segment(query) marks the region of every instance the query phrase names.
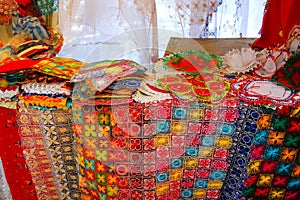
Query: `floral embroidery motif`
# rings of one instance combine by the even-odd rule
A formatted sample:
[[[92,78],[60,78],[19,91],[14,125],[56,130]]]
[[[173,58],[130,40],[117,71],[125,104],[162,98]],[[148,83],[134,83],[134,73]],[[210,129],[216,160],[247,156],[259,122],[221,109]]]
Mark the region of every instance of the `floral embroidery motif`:
[[[264,108],[262,106],[261,110],[263,114],[258,118],[257,125],[258,130],[254,135],[252,150],[250,154],[250,161],[248,165],[247,173],[248,175],[244,183],[246,188],[242,194],[248,199],[254,198],[277,199],[284,199],[288,198],[295,199],[299,198],[300,192],[295,188],[300,188],[299,169],[299,152],[300,138],[298,133],[289,128],[290,121],[293,123],[300,119],[291,117],[291,110],[284,110],[287,112],[282,112],[283,110]]]
[[[151,197],[151,199],[176,198],[211,198],[216,199],[220,198],[220,194],[229,164],[227,160],[229,156],[229,150],[233,143],[232,138],[236,129],[235,124],[238,114],[237,108],[225,105],[213,108],[203,103],[196,102],[187,104],[180,100],[166,100],[151,104],[133,103],[126,105],[113,105],[109,106],[103,105],[99,110],[94,106],[85,104],[81,102],[74,102],[73,112],[75,116],[73,123],[77,140],[78,157],[80,169],[81,190],[85,193],[82,197],[86,195],[96,198],[118,199],[141,198]]]

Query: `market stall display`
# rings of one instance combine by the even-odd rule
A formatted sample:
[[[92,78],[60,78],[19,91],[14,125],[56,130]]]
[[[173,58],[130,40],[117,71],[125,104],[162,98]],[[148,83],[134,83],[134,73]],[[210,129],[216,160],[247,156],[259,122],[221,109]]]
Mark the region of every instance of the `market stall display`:
[[[222,55],[214,55],[203,50],[186,50],[173,52],[156,62],[152,72],[147,71],[142,65],[131,60],[104,60],[88,63],[69,58],[56,57],[62,45],[63,37],[57,32],[48,29],[36,17],[24,17],[14,22],[14,40],[0,48],[0,109],[1,113],[0,154],[0,199],[84,199],[88,200],[105,199],[109,200],[124,199],[173,199],[193,200],[198,199],[281,199],[298,200],[300,196],[300,124],[299,63],[300,47],[291,50],[290,45],[299,43],[297,34],[293,34],[293,42],[277,44],[260,50],[247,47],[231,50]],[[41,1],[37,8],[41,14],[51,12],[57,7],[48,8]]]

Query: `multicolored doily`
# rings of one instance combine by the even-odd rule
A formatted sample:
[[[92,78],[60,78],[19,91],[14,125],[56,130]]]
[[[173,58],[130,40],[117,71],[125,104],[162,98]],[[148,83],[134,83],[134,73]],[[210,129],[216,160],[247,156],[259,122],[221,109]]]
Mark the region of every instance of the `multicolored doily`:
[[[247,77],[243,79],[237,79],[231,84],[231,88],[232,88],[231,92],[237,95],[241,100],[251,104],[261,105],[262,104],[274,104],[278,106],[295,106],[300,105],[300,95],[296,93],[291,89],[284,87],[280,83],[273,82],[267,79],[260,79],[252,77]]]
[[[230,84],[218,75],[207,73],[202,73],[195,76],[185,75],[171,75],[163,77],[157,80],[157,84],[166,90],[172,93],[178,97],[182,99],[193,101],[194,100],[204,102],[216,103],[220,101],[225,97],[228,92],[230,88]]]
[[[204,51],[194,50],[188,50],[190,51],[177,52],[162,59],[163,63],[163,66],[171,68],[175,70],[181,71],[187,74],[195,75],[201,73],[214,73],[220,70],[218,68],[222,65],[222,61],[221,57],[214,55],[212,55]]]

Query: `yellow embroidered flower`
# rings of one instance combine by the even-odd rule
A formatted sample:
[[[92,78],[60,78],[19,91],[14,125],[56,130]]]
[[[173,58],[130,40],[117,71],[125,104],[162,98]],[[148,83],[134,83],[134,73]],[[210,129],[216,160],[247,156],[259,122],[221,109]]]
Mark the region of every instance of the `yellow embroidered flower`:
[[[231,147],[232,143],[232,137],[226,136],[217,136],[216,139],[216,147],[220,148],[224,148],[229,149]]]
[[[285,193],[285,189],[277,188],[271,188],[269,195],[269,199],[284,199]]]
[[[199,121],[197,120],[202,120],[204,116],[204,109],[195,109],[191,108],[189,111],[189,118],[190,120],[194,120]]]
[[[110,125],[110,114],[106,113],[99,113],[98,116],[98,121],[100,125]]]
[[[186,168],[196,168],[198,163],[198,158],[186,157],[184,159],[184,164]]]
[[[260,116],[257,122],[257,128],[260,129],[269,129],[271,124],[272,115],[267,114],[264,114],[260,115]]]
[[[96,179],[97,183],[104,184],[106,184],[106,174],[96,173]]]
[[[116,168],[114,164],[113,166],[112,164],[108,166],[108,172],[111,173],[115,173],[116,172]]]
[[[117,176],[113,174],[108,174],[107,177],[107,184],[110,185],[115,185],[117,182]]]
[[[185,134],[187,129],[187,124],[185,122],[179,121],[172,121],[171,129],[172,133],[177,134]]]
[[[20,127],[20,133],[24,136],[30,136],[32,134],[30,128],[28,127]]]
[[[293,162],[296,158],[298,150],[298,149],[287,148],[283,148],[281,152],[281,156],[280,161],[287,162]]]
[[[99,148],[104,148],[104,149],[108,148],[108,141],[106,140],[100,140],[99,143]]]
[[[85,141],[85,145],[87,149],[96,149],[96,147],[97,139],[95,138],[85,138],[84,141]]]
[[[110,127],[108,126],[103,126],[105,127],[99,126],[99,131],[98,136],[101,137],[109,138],[110,136]]]
[[[102,161],[107,161],[107,151],[105,150],[97,150],[96,153],[96,159]]]
[[[161,195],[166,194],[169,190],[169,183],[167,182],[168,183],[156,184],[156,193],[157,195]]]
[[[46,114],[46,113],[42,115],[44,125],[48,124],[53,125],[54,125],[53,116],[50,114]]]
[[[82,123],[82,113],[79,111],[73,111],[72,115],[73,117],[73,121],[80,123]]]
[[[214,152],[214,148],[210,148],[200,147],[199,150],[199,157],[203,158],[207,158],[212,157]]]
[[[95,151],[91,150],[85,149],[85,157],[88,158],[94,158],[95,157],[94,152]]]
[[[223,182],[220,180],[209,180],[207,188],[210,189],[218,189],[218,190],[222,188]]]
[[[285,136],[285,132],[280,132],[272,131],[272,130],[269,132],[268,139],[267,143],[270,145],[281,145],[279,146],[283,145],[284,138]]]
[[[106,172],[106,168],[105,164],[104,164],[100,162],[96,162],[96,171],[104,173]]]
[[[197,198],[201,198],[205,199],[206,197],[206,190],[204,189],[195,189],[194,192],[194,197]]]
[[[154,145],[157,147],[164,146],[168,146],[170,143],[170,139],[169,135],[156,135],[154,139]]]
[[[256,174],[260,172],[261,161],[251,161],[248,166],[247,173],[251,175],[254,174]]]
[[[294,177],[300,177],[300,165],[295,165],[293,170],[292,175]]]
[[[107,192],[108,196],[117,196],[118,194],[118,187],[116,186],[107,186]]]
[[[260,174],[259,178],[257,182],[257,186],[260,187],[271,187],[273,178],[274,175],[272,174]]]
[[[175,170],[171,170],[170,173],[170,181],[181,180],[183,173],[182,169],[173,169]]]
[[[106,185],[101,185],[97,184],[98,191],[101,193],[106,194]]]
[[[96,128],[96,126],[94,125],[84,125],[84,133],[86,137],[97,137]]]
[[[78,162],[80,166],[85,167],[84,162],[84,157],[80,155],[78,155]]]
[[[92,114],[87,114],[83,117],[85,117],[84,123],[87,124],[95,124],[96,122],[96,117],[94,113],[90,113]]]
[[[86,168],[92,170],[94,170],[94,160],[91,160],[85,159]]]

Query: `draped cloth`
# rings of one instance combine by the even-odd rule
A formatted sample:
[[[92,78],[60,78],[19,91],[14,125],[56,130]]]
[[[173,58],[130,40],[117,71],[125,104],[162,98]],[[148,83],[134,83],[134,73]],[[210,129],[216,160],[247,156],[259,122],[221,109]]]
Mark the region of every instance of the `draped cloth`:
[[[268,0],[265,7],[265,12],[263,20],[261,31],[261,37],[256,40],[251,46],[256,47],[263,48],[272,47],[278,44],[282,44],[286,42],[289,42],[290,38],[293,33],[294,29],[300,26],[300,17],[298,9],[300,6],[300,1],[294,0],[287,1],[279,0]]]

